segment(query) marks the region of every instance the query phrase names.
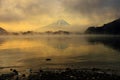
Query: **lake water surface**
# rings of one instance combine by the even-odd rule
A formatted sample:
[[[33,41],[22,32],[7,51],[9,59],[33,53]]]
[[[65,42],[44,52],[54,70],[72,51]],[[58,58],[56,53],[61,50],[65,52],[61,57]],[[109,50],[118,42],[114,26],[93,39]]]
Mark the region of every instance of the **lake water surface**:
[[[19,68],[23,70],[31,68],[33,69],[46,68],[56,69],[57,68],[65,68],[67,67],[80,69],[78,68],[94,68],[92,67],[100,68],[119,69],[120,65],[120,37],[118,36],[115,37],[111,36],[94,36],[74,35],[44,35],[42,36],[9,36],[5,37],[1,36],[0,39],[0,70],[1,72],[4,71],[4,68]],[[47,57],[51,59],[51,61],[46,61]]]

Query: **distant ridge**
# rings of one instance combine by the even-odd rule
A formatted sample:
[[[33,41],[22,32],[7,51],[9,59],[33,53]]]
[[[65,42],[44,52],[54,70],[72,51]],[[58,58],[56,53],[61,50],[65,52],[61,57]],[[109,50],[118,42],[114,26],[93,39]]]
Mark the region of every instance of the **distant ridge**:
[[[120,34],[120,18],[118,19],[113,21],[109,23],[102,25],[104,26],[98,27],[89,27],[85,32],[85,33],[90,34]]]

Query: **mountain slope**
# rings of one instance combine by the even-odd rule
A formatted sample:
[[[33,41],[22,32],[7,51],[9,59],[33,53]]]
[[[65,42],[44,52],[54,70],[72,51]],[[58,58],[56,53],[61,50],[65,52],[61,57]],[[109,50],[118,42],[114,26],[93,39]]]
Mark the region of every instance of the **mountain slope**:
[[[7,34],[8,32],[6,30],[1,27],[0,28],[0,34]]]
[[[102,25],[104,26],[98,27],[89,27],[85,32],[85,33],[92,34],[120,34],[120,19],[116,19],[118,20],[115,20],[109,23]]]

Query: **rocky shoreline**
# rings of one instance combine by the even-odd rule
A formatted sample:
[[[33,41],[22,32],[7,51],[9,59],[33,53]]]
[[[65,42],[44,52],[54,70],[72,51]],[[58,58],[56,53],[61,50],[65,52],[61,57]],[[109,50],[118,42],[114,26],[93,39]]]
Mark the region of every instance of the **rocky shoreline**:
[[[110,71],[107,71],[95,68],[89,69],[73,69],[67,68],[63,70],[39,70],[35,72],[36,71],[32,71],[32,69],[29,69],[29,74],[19,74],[19,72],[18,71],[14,69],[10,69],[10,73],[2,74],[0,76],[0,80],[118,80],[120,79],[120,75],[118,75],[109,70]]]

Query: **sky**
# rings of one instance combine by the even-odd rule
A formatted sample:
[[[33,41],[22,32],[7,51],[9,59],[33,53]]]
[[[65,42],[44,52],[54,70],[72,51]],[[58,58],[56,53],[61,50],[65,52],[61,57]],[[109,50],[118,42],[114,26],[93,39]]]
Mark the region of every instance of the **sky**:
[[[63,19],[73,26],[73,28],[83,30],[90,26],[100,26],[106,23],[116,19],[120,18],[120,13],[119,15],[120,9],[120,0],[0,0],[0,26],[4,28],[9,31],[23,31],[40,29],[40,27],[46,26],[58,20]]]

